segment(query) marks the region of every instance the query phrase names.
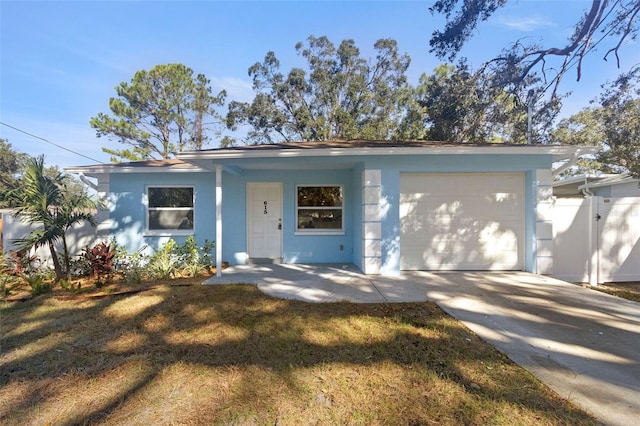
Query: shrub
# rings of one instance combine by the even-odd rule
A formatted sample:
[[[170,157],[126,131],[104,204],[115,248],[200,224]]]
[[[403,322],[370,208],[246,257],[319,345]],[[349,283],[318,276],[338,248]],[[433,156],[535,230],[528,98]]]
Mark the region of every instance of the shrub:
[[[188,277],[195,277],[206,270],[207,268],[206,266],[199,262],[194,262],[196,263],[192,263],[184,265],[184,271]]]
[[[195,264],[200,262],[200,256],[196,242],[194,237],[190,235],[186,239],[184,245],[176,244],[174,248],[174,252],[177,258],[177,260],[180,264],[184,265]]]
[[[174,249],[179,262],[185,274],[191,277],[195,277],[211,266],[211,262],[212,258],[211,253],[213,243],[206,240],[204,245],[199,248],[193,236],[188,236],[183,245],[176,245]]]
[[[132,254],[129,254],[126,247],[117,244],[114,239],[112,243],[116,250],[116,254],[114,258],[115,270],[121,274],[127,283],[131,283],[140,284],[146,273],[146,267],[148,263],[148,257],[143,252],[148,247],[146,244]]]
[[[70,275],[74,277],[86,277],[92,274],[92,266],[90,261],[83,254],[70,261]]]
[[[114,259],[116,252],[114,247],[110,244],[102,242],[91,248],[87,247],[85,248],[84,257],[90,262],[92,277],[97,278],[104,276],[109,276],[113,270],[114,266]]]
[[[62,289],[67,290],[71,290],[73,289],[73,285],[72,284],[69,280],[65,279],[61,279],[59,282],[59,286],[60,285]]]
[[[0,296],[5,297],[9,295],[13,289],[17,288],[21,283],[13,276],[4,273],[0,273]]]
[[[131,255],[127,255],[126,263],[123,264],[122,272],[127,283],[131,283],[140,284],[145,274],[145,265],[147,262],[147,257],[139,251],[137,251]]]
[[[4,258],[3,264],[3,268],[6,273],[15,276],[20,276],[33,273],[40,267],[41,261],[37,256],[31,255],[25,251],[19,251],[9,250],[9,259]]]
[[[178,257],[175,253],[175,241],[172,238],[149,257],[149,262],[147,266],[150,275],[155,278],[168,279],[175,276],[178,270]]]
[[[204,243],[202,247],[200,247],[201,257],[201,263],[208,268],[214,266],[215,266],[215,241],[212,241],[205,239]]]
[[[51,284],[44,282],[43,277],[38,274],[32,274],[30,275],[24,275],[24,278],[27,282],[31,288],[32,294],[34,296],[50,292],[51,290]]]

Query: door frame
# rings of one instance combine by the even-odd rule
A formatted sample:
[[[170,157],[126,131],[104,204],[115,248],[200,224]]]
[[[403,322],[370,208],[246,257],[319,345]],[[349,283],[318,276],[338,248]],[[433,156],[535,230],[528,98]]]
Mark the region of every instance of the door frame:
[[[257,258],[251,254],[253,250],[252,233],[252,225],[251,210],[250,208],[253,194],[255,193],[256,189],[262,186],[278,186],[280,198],[280,220],[282,224],[283,208],[283,182],[246,182],[246,221],[247,251],[247,259]],[[281,228],[279,234],[279,252],[276,258],[283,259],[283,233]]]

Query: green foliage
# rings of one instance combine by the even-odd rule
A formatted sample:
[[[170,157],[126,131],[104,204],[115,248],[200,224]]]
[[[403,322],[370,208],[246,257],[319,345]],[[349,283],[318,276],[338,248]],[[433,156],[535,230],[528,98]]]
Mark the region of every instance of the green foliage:
[[[146,256],[138,251],[134,253],[128,257],[128,263],[124,272],[124,277],[127,283],[132,283],[139,284],[144,277],[146,269],[145,267],[146,261]]]
[[[195,263],[190,263],[183,265],[183,270],[186,275],[190,277],[196,277],[206,270],[207,268],[206,266],[199,262],[193,262]]]
[[[14,214],[19,215],[22,221],[39,227],[31,231],[27,236],[14,241],[18,246],[20,251],[26,252],[34,248],[48,245],[56,274],[56,281],[64,277],[58,254],[55,247],[56,242],[61,241],[63,245],[66,274],[70,271],[70,258],[65,238],[67,230],[75,224],[86,220],[95,225],[92,212],[98,205],[85,192],[77,193],[70,191],[68,185],[68,177],[61,173],[57,173],[53,176],[46,176],[44,162],[44,156],[28,159],[19,189],[10,192],[10,197],[18,207],[14,208]]]
[[[208,127],[212,122],[221,121],[214,107],[223,105],[226,94],[223,90],[217,96],[212,95],[210,83],[203,74],[193,75],[193,70],[181,64],[172,63],[165,65],[157,65],[148,71],[144,70],[136,72],[130,84],[123,82],[115,88],[118,97],[109,99],[109,107],[113,116],[101,113],[91,119],[90,124],[96,131],[98,137],[107,136],[129,147],[121,150],[103,148],[103,151],[112,155],[112,161],[129,160],[163,159],[170,158],[173,152],[189,149],[200,149],[208,142]]]
[[[177,257],[177,261],[181,264],[190,264],[199,263],[200,254],[198,248],[197,244],[194,237],[191,235],[185,239],[185,243],[181,245],[177,243],[174,247],[174,252]]]
[[[18,174],[27,158],[26,154],[20,153],[14,150],[11,145],[7,140],[0,138],[0,207],[6,207],[10,205],[9,192],[15,190],[19,185]]]
[[[279,71],[280,63],[273,52],[268,52],[262,63],[258,62],[248,69],[257,95],[251,103],[230,102],[226,125],[233,130],[242,125],[249,126],[247,143],[271,143],[283,141],[319,141],[339,139],[389,139],[400,121],[402,111],[400,103],[403,91],[407,86],[405,73],[410,63],[408,55],[399,55],[396,41],[389,39],[378,40],[374,46],[376,57],[372,60],[363,59],[353,40],[343,40],[337,48],[328,38],[309,36],[306,45],[300,41],[296,46],[297,51],[306,61],[308,69],[294,68],[285,75]],[[225,144],[233,144],[231,140],[225,140]]]
[[[501,87],[496,81],[497,76],[478,71],[474,71],[463,60],[455,66],[443,64],[437,67],[431,75],[422,74],[418,86],[407,91],[406,111],[394,139],[411,140],[422,139],[451,142],[494,143],[498,142],[519,143],[527,143],[527,104],[521,100],[528,95],[517,91],[510,93]],[[542,141],[548,137],[548,131],[559,110],[559,98],[544,102],[540,101],[533,109],[533,141]],[[532,89],[536,100],[536,93],[542,93],[543,89],[534,78],[530,78],[528,89]]]
[[[59,283],[60,287],[65,290],[71,290],[73,289],[73,285],[70,281],[66,279],[63,279],[59,281]]]
[[[13,289],[17,288],[20,284],[19,280],[14,276],[13,276],[0,272],[0,297],[5,297],[9,295]]]
[[[207,268],[211,267],[215,265],[215,241],[211,241],[205,238],[203,245],[199,248],[201,256],[200,259],[201,263],[207,267]]]
[[[89,276],[92,272],[91,264],[89,260],[85,257],[83,253],[70,261],[70,276],[75,277],[85,277]]]
[[[174,248],[174,253],[176,254],[179,265],[188,276],[195,277],[212,266],[214,262],[214,256],[213,251],[215,247],[215,243],[206,239],[202,247],[198,247],[196,240],[193,236],[188,236],[186,239],[184,245],[176,244]]]
[[[8,274],[15,276],[20,276],[24,274],[29,274],[36,271],[40,267],[41,261],[37,256],[31,255],[26,251],[19,251],[9,250],[9,257],[3,258],[2,270]]]
[[[142,252],[146,247],[146,245],[132,254],[129,254],[126,247],[117,245],[114,239],[111,244],[115,247],[116,253],[114,260],[116,270],[122,274],[126,282],[132,284],[139,284],[147,273],[147,269],[148,257]]]
[[[583,160],[573,172],[578,173],[597,171],[608,173],[629,172],[634,178],[640,178],[640,67],[636,67],[631,71],[620,76],[616,81],[603,86],[603,91],[599,97],[592,102],[595,106],[586,108],[567,119],[562,120],[553,133],[554,139],[561,143],[602,147],[600,153],[593,158]]]
[[[91,273],[94,278],[98,278],[110,275],[114,268],[114,259],[116,255],[115,246],[102,242],[91,248],[86,247],[83,256],[90,262]]]
[[[52,288],[50,284],[44,281],[43,276],[38,274],[31,274],[29,275],[25,275],[23,276],[31,288],[33,297],[34,296],[50,292]]]
[[[496,57],[487,61],[485,66],[491,68],[491,72],[503,79],[503,87],[528,85],[525,81],[527,77],[537,73],[543,76],[546,84],[544,91],[550,88],[555,95],[560,81],[569,70],[576,69],[577,81],[581,79],[583,58],[596,50],[607,52],[603,55],[605,60],[611,55],[616,57],[619,66],[619,49],[626,44],[624,40],[636,40],[639,30],[640,4],[637,0],[609,1],[592,0],[590,9],[586,14],[577,16],[574,30],[564,45],[542,47],[524,39],[511,41],[512,45]],[[458,0],[436,0],[430,8],[431,13],[444,15],[446,22],[444,29],[434,31],[430,40],[431,51],[439,57],[453,61],[466,42],[477,33],[478,24],[492,16],[495,11],[509,3],[509,0],[480,0],[476,1]]]
[[[148,272],[152,277],[162,279],[168,279],[173,277],[177,274],[179,263],[175,251],[176,242],[172,239],[170,239],[154,253],[149,257],[149,261],[147,267]]]
[[[212,252],[214,251],[215,243],[206,239],[202,247],[198,247],[196,240],[193,236],[188,236],[183,244],[178,244],[172,238],[164,244],[154,253],[148,257],[148,262],[145,267],[137,263],[139,272],[140,276],[145,273],[154,278],[167,279],[174,277],[180,272],[189,276],[193,277],[198,275],[213,265],[214,256]]]

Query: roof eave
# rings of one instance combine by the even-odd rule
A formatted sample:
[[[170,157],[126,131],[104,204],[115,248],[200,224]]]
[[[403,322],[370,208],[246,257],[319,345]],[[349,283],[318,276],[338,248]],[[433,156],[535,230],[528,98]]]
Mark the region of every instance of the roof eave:
[[[210,170],[195,166],[191,167],[176,167],[166,166],[144,167],[130,167],[119,165],[115,166],[105,165],[98,165],[94,166],[88,166],[70,167],[64,168],[65,173],[75,174],[96,175],[114,173],[166,173],[167,171],[180,173],[181,172],[187,172],[191,173],[196,172],[210,172]]]
[[[637,183],[640,181],[628,175],[619,179],[615,180],[614,179],[589,182],[578,187],[579,190],[587,189],[617,185],[631,183]]]
[[[597,153],[599,149],[595,147],[572,146],[566,145],[541,145],[499,146],[495,145],[485,146],[467,146],[422,147],[376,147],[354,148],[331,148],[301,149],[297,148],[264,150],[257,151],[251,150],[231,150],[191,151],[183,152],[176,155],[178,159],[187,161],[192,160],[214,160],[256,158],[271,158],[352,156],[395,155],[451,155],[488,154],[497,155],[520,154],[544,154],[553,155],[553,162],[561,161],[577,155],[587,155]]]

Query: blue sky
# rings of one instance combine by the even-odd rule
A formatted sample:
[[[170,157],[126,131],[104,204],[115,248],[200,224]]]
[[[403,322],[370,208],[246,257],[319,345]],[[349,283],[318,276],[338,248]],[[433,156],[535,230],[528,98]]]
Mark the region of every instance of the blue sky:
[[[326,36],[337,45],[344,39],[354,39],[364,57],[372,57],[374,42],[381,38],[392,38],[398,41],[400,53],[408,53],[412,60],[408,73],[410,83],[416,85],[421,73],[429,73],[441,63],[429,50],[428,41],[432,30],[442,27],[444,20],[427,12],[431,1],[186,1],[179,2],[163,1],[0,1],[0,121],[48,140],[101,162],[109,162],[109,156],[101,152],[101,147],[122,148],[121,144],[98,137],[88,124],[90,118],[101,112],[108,113],[108,99],[115,95],[114,87],[124,81],[129,82],[136,71],[171,62],[180,62],[209,77],[215,92],[225,88],[229,100],[249,101],[254,97],[246,70],[272,49],[280,60],[283,72],[305,63],[295,53],[294,45],[310,36]],[[462,53],[475,68],[515,40],[525,38],[550,46],[562,46],[583,10],[590,6],[590,0],[516,0],[484,23]],[[575,84],[575,73],[567,76],[562,90],[574,92],[565,102],[563,116],[578,111],[599,93],[600,85],[640,62],[640,48],[628,44],[622,50],[620,71],[613,61],[604,62],[598,52],[585,62],[582,82]],[[15,150],[34,155],[45,154],[47,164],[63,167],[95,163],[0,124],[0,137],[9,140]]]

